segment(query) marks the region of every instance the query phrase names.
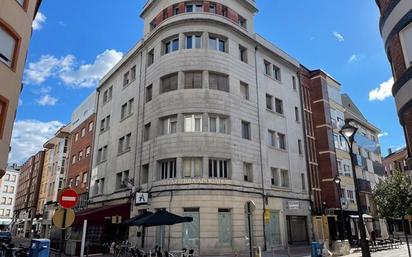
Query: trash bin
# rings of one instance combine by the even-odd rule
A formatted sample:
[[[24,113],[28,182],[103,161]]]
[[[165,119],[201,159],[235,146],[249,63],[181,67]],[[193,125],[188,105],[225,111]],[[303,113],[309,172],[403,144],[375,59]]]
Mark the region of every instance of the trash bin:
[[[32,239],[31,244],[29,255],[29,257],[49,257],[50,247],[50,240],[48,239]]]
[[[318,242],[314,241],[311,244],[311,257],[318,257],[318,252],[319,246]]]

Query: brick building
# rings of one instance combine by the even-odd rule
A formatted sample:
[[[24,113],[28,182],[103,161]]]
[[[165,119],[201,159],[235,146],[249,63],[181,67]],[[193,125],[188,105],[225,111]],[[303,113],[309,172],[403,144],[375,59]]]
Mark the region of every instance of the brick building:
[[[41,181],[44,159],[44,151],[39,151],[37,154],[29,158],[21,167],[14,208],[14,233],[18,236],[29,237],[32,232],[32,224],[35,217]]]
[[[79,194],[80,198],[79,202],[76,207],[79,209],[86,207],[88,198],[89,184],[89,180],[92,162],[92,150],[95,128],[95,114],[96,96],[94,92],[73,112],[71,126],[72,130],[71,132],[70,149],[68,171],[66,179],[66,186],[75,189],[78,194]]]
[[[409,166],[412,165],[412,1],[408,0],[375,0],[378,6],[381,14],[379,25],[386,53],[391,64],[394,80],[394,84],[392,89],[392,93],[395,98],[399,119],[404,130],[407,146],[408,157],[407,162]]]

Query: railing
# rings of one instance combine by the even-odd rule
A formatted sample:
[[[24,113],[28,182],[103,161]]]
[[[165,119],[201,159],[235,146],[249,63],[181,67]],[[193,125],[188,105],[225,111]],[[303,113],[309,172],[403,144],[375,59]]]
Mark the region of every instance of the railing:
[[[367,151],[373,152],[376,154],[380,154],[381,152],[379,143],[373,141],[367,137],[359,133],[356,133],[355,136],[355,140],[357,145],[363,148],[369,150]]]
[[[370,182],[364,179],[357,179],[358,183],[358,187],[360,192],[368,192],[368,193],[372,192],[371,187],[371,186]]]
[[[373,164],[374,173],[380,176],[384,176],[385,174],[385,168],[381,163],[374,161]]]

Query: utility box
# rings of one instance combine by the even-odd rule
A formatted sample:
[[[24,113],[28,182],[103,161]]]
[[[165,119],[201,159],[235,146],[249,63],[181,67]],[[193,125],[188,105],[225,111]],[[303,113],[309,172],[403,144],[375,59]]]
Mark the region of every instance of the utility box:
[[[30,250],[29,257],[49,257],[50,249],[50,240],[48,239],[32,239],[31,244]]]

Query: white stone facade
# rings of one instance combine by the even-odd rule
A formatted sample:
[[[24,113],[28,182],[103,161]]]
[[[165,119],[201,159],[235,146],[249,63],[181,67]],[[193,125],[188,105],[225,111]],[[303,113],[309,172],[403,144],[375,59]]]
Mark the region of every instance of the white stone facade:
[[[146,229],[146,248],[153,248],[157,244],[163,245],[163,249],[193,248],[201,255],[223,254],[248,251],[247,231],[244,204],[251,199],[257,204],[252,221],[254,245],[269,249],[284,247],[291,241],[295,243],[308,243],[311,235],[309,198],[298,74],[299,66],[298,62],[253,32],[254,1],[215,1],[224,4],[247,19],[246,30],[222,16],[205,12],[177,14],[165,20],[152,31],[148,23],[167,7],[180,1],[150,1],[142,15],[145,21],[145,36],[103,79],[98,87],[96,129],[90,196],[92,206],[105,202],[131,199],[133,190],[149,193],[149,205],[132,206],[131,217],[135,216],[142,209],[156,210],[162,208],[177,214],[195,216],[194,229],[187,224]],[[139,245],[141,237],[136,237],[137,228],[130,228],[129,239]],[[187,36],[199,36],[193,44],[201,47],[188,49]],[[216,37],[224,43],[224,47],[213,49]],[[193,84],[189,82],[189,72],[196,72]],[[245,50],[242,62],[240,49]],[[178,75],[175,81],[171,75]],[[187,88],[189,84],[196,88]]]
[[[15,164],[8,167],[4,176],[0,180],[0,231],[3,229],[9,229],[12,221],[15,198],[16,195],[20,168]]]

